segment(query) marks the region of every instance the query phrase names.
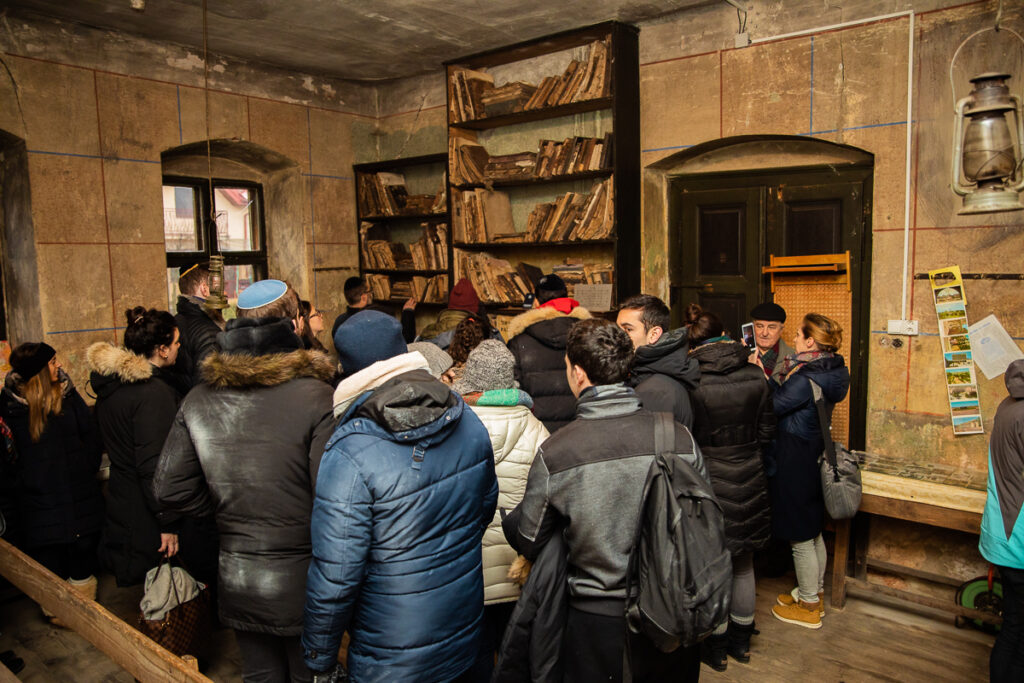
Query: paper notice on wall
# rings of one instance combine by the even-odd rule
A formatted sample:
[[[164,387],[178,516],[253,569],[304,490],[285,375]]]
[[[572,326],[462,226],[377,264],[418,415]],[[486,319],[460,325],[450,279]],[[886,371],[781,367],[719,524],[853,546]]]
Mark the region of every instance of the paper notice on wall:
[[[954,435],[959,435],[980,433],[984,431],[975,372],[975,354],[966,313],[966,300],[961,273],[957,265],[928,272],[936,310],[943,357],[943,369]]]
[[[973,359],[986,378],[990,380],[1004,373],[1009,365],[1015,360],[1024,358],[1024,354],[1000,323],[994,315],[990,315],[969,327],[969,333],[973,354]]]

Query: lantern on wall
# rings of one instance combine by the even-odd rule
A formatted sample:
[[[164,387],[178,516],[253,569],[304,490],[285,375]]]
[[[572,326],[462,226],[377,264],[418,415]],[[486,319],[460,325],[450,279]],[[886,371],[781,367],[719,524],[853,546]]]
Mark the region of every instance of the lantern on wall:
[[[1024,122],[1020,98],[1010,93],[1007,83],[1010,74],[984,73],[969,80],[975,86],[970,94],[957,102],[954,135],[952,178],[954,192],[964,197],[963,206],[958,213],[962,215],[1024,209],[1018,194],[1024,189],[1021,147],[1024,142]],[[1006,116],[1013,113],[1015,126],[1012,130]]]
[[[224,259],[222,255],[211,255],[209,262],[209,285],[210,293],[204,305],[208,308],[221,310],[227,308],[229,304],[224,294]]]

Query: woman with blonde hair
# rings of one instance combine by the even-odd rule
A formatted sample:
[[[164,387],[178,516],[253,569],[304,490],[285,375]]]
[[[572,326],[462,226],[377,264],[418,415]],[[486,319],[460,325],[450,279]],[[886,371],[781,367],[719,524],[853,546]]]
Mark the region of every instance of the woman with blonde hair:
[[[12,370],[7,376],[0,401],[0,413],[11,428],[18,453],[15,471],[22,544],[26,552],[58,576],[67,579],[73,589],[88,599],[95,599],[97,582],[95,576],[97,543],[104,516],[104,504],[96,476],[100,465],[101,451],[88,409],[58,360],[54,349],[45,343],[24,343],[14,349],[9,357]]]
[[[769,482],[772,499],[772,524],[774,535],[791,543],[798,586],[792,592],[779,595],[772,612],[779,620],[807,628],[819,629],[824,611],[824,577],[827,558],[821,534],[825,515],[824,502],[817,463],[829,434],[822,434],[811,385],[812,381],[820,387],[828,413],[845,397],[849,387],[850,375],[842,356],[837,353],[842,341],[842,328],[837,322],[820,314],[810,313],[804,317],[797,329],[793,345],[796,353],[783,359],[783,367],[776,381],[771,381],[773,406],[778,422],[774,452],[778,470]]]

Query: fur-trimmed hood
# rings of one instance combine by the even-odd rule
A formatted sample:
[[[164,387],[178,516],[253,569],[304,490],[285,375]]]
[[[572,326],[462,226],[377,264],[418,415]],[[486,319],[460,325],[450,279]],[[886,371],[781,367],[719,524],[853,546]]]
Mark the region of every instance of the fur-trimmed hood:
[[[330,383],[334,376],[335,368],[328,354],[318,351],[297,350],[292,352],[257,355],[246,353],[228,353],[221,351],[211,353],[201,364],[201,378],[215,388],[271,387],[280,385],[297,378],[310,377]]]
[[[92,372],[102,376],[117,376],[123,383],[133,383],[147,380],[153,376],[154,366],[145,358],[126,349],[114,346],[107,342],[98,342],[89,346],[86,352],[86,358],[89,368]]]
[[[593,317],[586,308],[579,306],[566,315],[551,307],[545,307],[532,309],[517,316],[510,321],[508,328],[509,340],[524,332],[531,326],[537,323],[558,318],[570,317],[579,320],[588,319]]]

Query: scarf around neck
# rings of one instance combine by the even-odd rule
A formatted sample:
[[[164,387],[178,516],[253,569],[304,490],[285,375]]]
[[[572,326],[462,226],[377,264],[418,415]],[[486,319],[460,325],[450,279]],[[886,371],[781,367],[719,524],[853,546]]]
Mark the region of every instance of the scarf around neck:
[[[782,369],[775,379],[781,386],[791,375],[796,373],[807,364],[825,358],[832,358],[836,354],[832,352],[819,350],[803,352],[788,356],[783,359],[783,364]]]

